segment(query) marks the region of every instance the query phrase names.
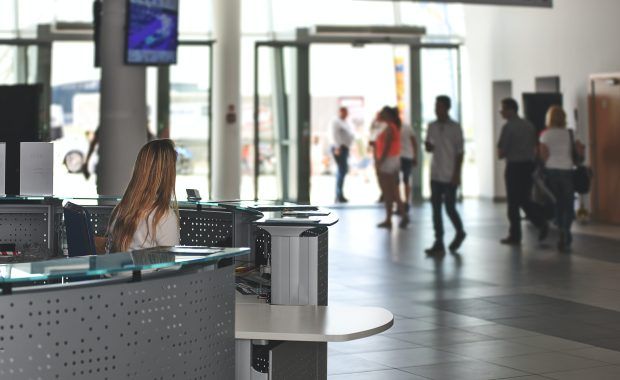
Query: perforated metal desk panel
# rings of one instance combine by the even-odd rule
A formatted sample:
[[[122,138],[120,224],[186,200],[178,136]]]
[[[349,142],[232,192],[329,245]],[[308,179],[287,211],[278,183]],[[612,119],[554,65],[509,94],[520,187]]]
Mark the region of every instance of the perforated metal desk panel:
[[[5,262],[42,260],[62,256],[62,246],[64,227],[62,220],[62,203],[68,201],[81,205],[89,212],[95,235],[105,236],[111,212],[120,199],[115,197],[75,198],[27,197],[19,196],[0,197],[0,243],[9,243],[16,244],[16,248],[23,256],[19,258],[4,259]],[[230,247],[254,247],[254,222],[264,216],[260,212],[238,204],[210,202],[179,202],[180,214],[180,233],[182,245]]]
[[[157,271],[143,272],[140,281],[131,280],[137,266],[125,265],[127,270],[115,273],[111,278],[65,284],[16,287],[12,294],[0,296],[0,379],[233,379],[235,370],[234,321],[234,287],[233,266],[224,264],[230,260],[189,261],[181,266],[173,261],[170,266],[156,263]],[[62,270],[78,275],[102,272],[96,264],[87,272],[76,270],[85,263],[73,259],[55,260],[46,273],[51,277],[57,277]],[[247,253],[247,249],[231,249],[229,257]],[[0,266],[0,272],[7,278],[8,266]],[[57,263],[66,263],[63,270]],[[35,263],[40,267],[46,263]]]
[[[60,223],[60,219],[54,211],[61,205],[61,201],[57,199],[38,197],[0,197],[0,244],[7,243],[15,244],[17,250],[34,257],[49,257],[57,250],[56,228]]]

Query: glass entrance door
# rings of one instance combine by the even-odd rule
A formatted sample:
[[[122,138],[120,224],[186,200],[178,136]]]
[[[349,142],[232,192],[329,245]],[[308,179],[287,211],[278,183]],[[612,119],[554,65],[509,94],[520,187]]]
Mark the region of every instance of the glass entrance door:
[[[254,164],[254,198],[259,199],[276,199],[301,203],[309,202],[310,146],[310,108],[308,62],[308,46],[301,45],[271,44],[256,44],[254,115],[254,145],[251,152]]]
[[[212,61],[212,44],[180,44],[178,51],[178,57],[177,64],[170,67],[168,79],[165,75],[159,75],[159,82],[169,82],[166,95],[170,98],[166,101],[158,100],[158,117],[159,123],[158,130],[161,137],[168,137],[175,141],[177,149],[177,196],[183,200],[185,196],[185,188],[199,189],[203,199],[209,199],[211,194],[211,127]],[[169,117],[162,117],[161,113],[167,113]],[[160,88],[165,87],[165,83],[160,83]]]

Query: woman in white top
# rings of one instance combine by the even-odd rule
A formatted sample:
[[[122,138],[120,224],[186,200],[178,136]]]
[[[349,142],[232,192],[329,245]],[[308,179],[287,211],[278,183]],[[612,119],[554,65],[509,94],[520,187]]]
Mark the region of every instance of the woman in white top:
[[[540,155],[545,164],[548,185],[556,199],[556,208],[555,213],[556,223],[560,231],[560,238],[558,244],[558,249],[563,252],[569,251],[572,242],[571,227],[572,223],[575,218],[574,205],[574,198],[573,169],[575,159],[583,159],[585,148],[578,140],[573,146],[572,132],[566,128],[566,114],[560,106],[552,106],[548,111],[546,117],[547,127],[540,136]]]
[[[171,246],[178,245],[180,239],[178,206],[176,200],[175,188],[176,176],[176,154],[174,143],[167,139],[152,141],[143,146],[139,153],[135,163],[132,178],[120,202],[114,209],[111,215],[108,231],[108,252],[118,252],[162,246]]]

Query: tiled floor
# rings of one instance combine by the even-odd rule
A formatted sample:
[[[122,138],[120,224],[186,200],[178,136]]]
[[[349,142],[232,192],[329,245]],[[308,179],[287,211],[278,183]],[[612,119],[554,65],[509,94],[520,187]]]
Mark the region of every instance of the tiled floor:
[[[426,205],[414,207],[411,212],[412,223],[407,230],[380,230],[375,227],[382,217],[380,208],[342,208],[336,210],[341,221],[330,230],[330,304],[372,305],[385,307],[395,314],[395,325],[381,335],[357,341],[329,344],[329,379],[351,379],[448,379],[452,380],[505,379],[535,380],[540,379],[620,379],[620,241],[607,226],[599,235],[597,227],[579,228],[572,254],[559,254],[554,249],[557,236],[553,231],[547,242],[540,244],[536,241],[536,231],[524,221],[524,244],[519,248],[502,246],[497,242],[507,231],[504,206],[485,201],[467,201],[460,207],[469,236],[459,253],[436,259],[425,256],[424,251],[433,241],[430,207]],[[453,231],[447,228],[446,243],[452,238]]]

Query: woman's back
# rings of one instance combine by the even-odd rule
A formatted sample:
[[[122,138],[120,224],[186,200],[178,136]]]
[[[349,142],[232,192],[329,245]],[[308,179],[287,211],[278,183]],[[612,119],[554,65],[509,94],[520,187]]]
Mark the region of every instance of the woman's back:
[[[150,228],[153,222],[154,212],[151,212],[149,216],[139,222],[128,250],[145,249],[160,246],[174,246],[179,244],[180,240],[180,232],[178,219],[172,207],[161,219],[157,224],[155,234],[151,233]]]
[[[569,170],[573,168],[572,151],[571,140],[570,135],[570,131],[564,128],[558,128],[555,127],[551,128],[547,128],[540,137],[540,142],[547,146],[549,153],[549,157],[546,163],[546,168],[550,169]]]
[[[179,244],[179,217],[175,193],[176,171],[176,152],[172,141],[165,139],[152,141],[143,146],[138,154],[131,179],[122,199],[112,212],[109,230],[109,249],[117,252],[159,246],[169,246]]]

